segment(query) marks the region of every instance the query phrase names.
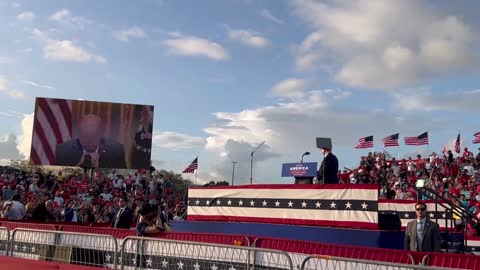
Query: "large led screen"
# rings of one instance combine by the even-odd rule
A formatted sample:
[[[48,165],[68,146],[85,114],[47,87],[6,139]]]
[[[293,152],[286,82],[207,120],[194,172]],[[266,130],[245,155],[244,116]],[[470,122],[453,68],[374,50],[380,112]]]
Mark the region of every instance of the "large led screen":
[[[70,100],[40,97],[36,99],[30,160],[33,165],[77,166],[87,168],[126,168],[130,169],[149,168],[150,164],[154,106],[77,100]]]

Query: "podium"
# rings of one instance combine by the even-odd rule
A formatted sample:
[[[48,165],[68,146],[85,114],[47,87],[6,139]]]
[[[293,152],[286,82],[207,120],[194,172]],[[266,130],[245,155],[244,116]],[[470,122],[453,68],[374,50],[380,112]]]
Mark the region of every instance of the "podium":
[[[282,177],[294,177],[295,181],[294,184],[313,184],[313,180],[316,175],[317,169],[317,162],[301,162],[299,163],[286,163],[282,164]]]

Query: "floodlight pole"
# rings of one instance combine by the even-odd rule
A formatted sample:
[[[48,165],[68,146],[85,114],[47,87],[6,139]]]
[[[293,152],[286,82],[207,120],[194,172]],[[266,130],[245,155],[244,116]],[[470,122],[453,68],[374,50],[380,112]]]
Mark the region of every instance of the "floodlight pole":
[[[266,141],[264,141],[258,145],[251,153],[251,162],[250,179],[250,184],[253,184],[253,166],[254,154],[260,147],[264,145]]]

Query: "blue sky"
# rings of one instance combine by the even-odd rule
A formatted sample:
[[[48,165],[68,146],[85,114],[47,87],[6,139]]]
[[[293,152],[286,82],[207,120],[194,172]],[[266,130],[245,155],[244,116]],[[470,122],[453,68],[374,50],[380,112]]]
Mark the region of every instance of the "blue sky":
[[[237,161],[236,183],[246,183],[249,177],[249,152],[265,139],[267,145],[256,155],[255,180],[266,183],[286,183],[292,180],[279,178],[281,163],[298,160],[304,151],[311,151],[310,161],[321,161],[320,153],[315,148],[315,137],[332,137],[342,166],[352,167],[366,151],[352,149],[359,137],[374,135],[377,143],[384,136],[398,132],[402,138],[430,131],[430,149],[439,151],[443,145],[453,149],[453,140],[460,128],[466,146],[471,148],[472,134],[480,130],[478,119],[480,92],[478,85],[480,20],[474,10],[479,10],[480,4],[474,1],[458,1],[453,5],[447,1],[373,1],[359,0],[346,2],[305,0],[269,1],[232,0],[218,1],[166,1],[155,0],[131,1],[24,1],[0,0],[0,104],[0,133],[4,138],[0,145],[0,159],[28,158],[34,97],[40,96],[147,104],[155,105],[155,131],[153,157],[157,166],[180,172],[195,156],[199,156],[199,179],[230,180],[232,161]],[[401,156],[426,151],[423,147],[408,147],[401,145]]]

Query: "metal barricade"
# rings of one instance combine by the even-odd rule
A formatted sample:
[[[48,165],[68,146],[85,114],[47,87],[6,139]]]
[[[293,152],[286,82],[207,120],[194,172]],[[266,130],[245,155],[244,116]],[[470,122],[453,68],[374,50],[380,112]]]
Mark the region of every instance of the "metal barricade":
[[[303,270],[317,270],[330,269],[343,270],[341,269],[350,270],[356,269],[369,270],[438,270],[444,270],[448,269],[453,270],[452,268],[440,268],[415,265],[374,261],[355,259],[318,255],[307,257],[302,263],[300,269]]]
[[[15,229],[12,233],[10,251],[11,256],[29,259],[50,261],[88,266],[107,267],[115,269],[117,265],[118,249],[117,240],[110,235],[88,234],[54,231],[56,232],[25,229]]]
[[[10,238],[10,233],[7,227],[0,227],[0,256],[4,256],[8,255],[8,250]]]
[[[140,269],[144,268],[153,269],[203,269],[224,270],[257,269],[286,269],[293,270],[293,264],[288,254],[281,251],[235,246],[205,243],[178,241],[154,238],[132,237],[126,237],[121,244],[121,255],[119,259],[120,269]]]

